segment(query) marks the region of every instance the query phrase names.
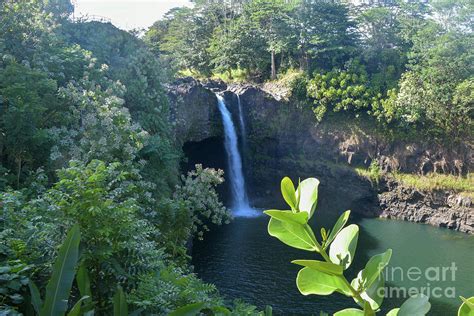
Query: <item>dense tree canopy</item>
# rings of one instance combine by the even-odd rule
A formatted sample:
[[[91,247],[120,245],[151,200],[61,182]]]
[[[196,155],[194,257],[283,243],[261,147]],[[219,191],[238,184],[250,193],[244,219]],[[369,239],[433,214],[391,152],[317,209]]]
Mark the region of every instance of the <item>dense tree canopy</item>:
[[[467,90],[473,79],[472,19],[473,9],[470,1],[435,0],[429,1],[378,1],[368,4],[359,4],[347,1],[305,0],[284,1],[275,0],[232,1],[196,1],[193,8],[172,9],[164,20],[158,21],[145,33],[145,40],[160,58],[174,65],[176,71],[185,70],[207,76],[212,73],[231,79],[235,73],[244,73],[247,80],[275,79],[290,70],[299,69],[306,81],[308,94],[303,97],[313,103],[317,121],[332,112],[345,111],[356,114],[365,113],[377,118],[378,124],[400,130],[414,130],[422,134],[459,139],[472,135],[472,101]],[[299,88],[306,84],[299,80]]]

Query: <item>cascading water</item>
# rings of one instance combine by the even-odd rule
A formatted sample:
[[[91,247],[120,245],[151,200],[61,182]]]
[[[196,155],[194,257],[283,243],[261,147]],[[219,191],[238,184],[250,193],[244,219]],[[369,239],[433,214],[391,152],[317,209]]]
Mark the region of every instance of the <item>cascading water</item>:
[[[241,100],[239,94],[236,94],[238,103],[239,117],[240,128],[242,136],[242,140],[245,141],[246,132],[245,125],[243,117],[243,113],[242,109]]]
[[[245,188],[245,181],[242,166],[242,160],[238,148],[238,140],[237,135],[231,114],[227,108],[222,96],[216,94],[218,101],[218,107],[221,114],[224,128],[225,140],[224,144],[227,155],[229,168],[229,179],[232,193],[233,203],[232,209],[235,216],[249,217],[256,216],[258,213],[250,207]]]
[[[244,164],[245,164],[245,155],[247,152],[247,148],[246,129],[244,120],[243,115],[242,105],[241,102],[240,95],[236,93],[237,100],[238,102],[239,118],[241,137],[241,147]]]

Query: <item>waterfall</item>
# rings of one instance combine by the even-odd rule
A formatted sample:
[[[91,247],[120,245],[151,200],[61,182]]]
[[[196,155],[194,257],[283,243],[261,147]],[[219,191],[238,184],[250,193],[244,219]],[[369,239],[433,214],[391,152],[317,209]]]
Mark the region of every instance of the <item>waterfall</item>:
[[[239,117],[240,128],[241,136],[241,143],[242,147],[241,147],[244,158],[247,151],[247,141],[246,134],[247,136],[245,124],[243,116],[242,104],[241,103],[240,95],[236,93],[238,103]],[[243,161],[244,161],[245,164],[245,158]]]
[[[221,114],[224,128],[225,140],[224,144],[227,155],[229,168],[228,174],[232,193],[233,203],[232,207],[234,215],[248,217],[257,215],[257,212],[250,207],[245,187],[245,181],[242,166],[242,160],[238,148],[238,140],[237,135],[231,114],[227,108],[222,96],[216,94],[218,101],[218,107]]]
[[[238,94],[236,94],[238,103],[239,116],[240,128],[243,142],[245,142],[246,136],[246,132],[245,125],[243,117],[243,113],[241,103],[240,95]]]

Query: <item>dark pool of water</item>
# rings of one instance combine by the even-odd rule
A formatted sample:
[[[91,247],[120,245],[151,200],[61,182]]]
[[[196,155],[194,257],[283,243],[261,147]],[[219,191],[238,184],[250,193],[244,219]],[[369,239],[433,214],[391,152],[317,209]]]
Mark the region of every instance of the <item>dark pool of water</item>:
[[[289,262],[295,259],[317,259],[317,254],[290,248],[267,234],[268,217],[263,216],[255,218],[236,218],[231,224],[216,228],[205,236],[205,241],[195,241],[193,249],[193,263],[196,273],[207,282],[214,283],[225,297],[230,300],[240,298],[261,308],[267,305],[272,305],[275,315],[319,315],[319,310],[332,313],[350,306],[357,307],[350,298],[337,294],[326,296],[303,296],[297,290],[295,280],[299,268]],[[432,308],[429,315],[455,315],[457,308],[460,304],[459,296],[474,296],[474,237],[464,234],[425,225],[392,220],[368,219],[352,218],[352,222],[358,223],[361,229],[356,260],[346,274],[352,279],[372,255],[382,252],[391,247],[393,251],[391,263],[393,280],[388,283],[392,288],[429,287],[431,295],[444,294],[441,298],[431,297]],[[331,227],[336,219],[336,215],[320,212],[315,216],[316,222],[313,227],[324,226]],[[409,281],[406,272],[411,267],[419,268],[423,274],[432,267],[427,278],[425,274],[417,281]],[[446,279],[435,282],[436,270],[451,266],[453,261],[457,268],[453,280],[451,270],[446,272]],[[382,311],[386,311],[401,304],[404,299],[391,298],[384,301]],[[445,292],[450,288],[454,288],[455,298],[446,297]],[[447,296],[453,294],[451,289]]]

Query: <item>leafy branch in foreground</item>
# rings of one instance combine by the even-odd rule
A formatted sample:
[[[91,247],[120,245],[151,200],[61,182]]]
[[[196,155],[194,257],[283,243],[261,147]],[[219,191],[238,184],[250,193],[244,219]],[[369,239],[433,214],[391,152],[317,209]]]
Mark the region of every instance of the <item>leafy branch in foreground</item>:
[[[458,316],[474,316],[474,297],[471,297],[467,299],[463,297],[460,297],[463,302],[458,311]]]
[[[299,291],[304,295],[314,294],[321,295],[328,295],[337,292],[352,298],[363,309],[351,308],[345,309],[335,313],[336,316],[375,315],[379,310],[384,298],[384,289],[385,283],[383,270],[389,263],[392,253],[390,249],[369,259],[365,266],[350,283],[344,274],[344,270],[348,269],[354,259],[358,241],[359,227],[354,224],[346,226],[351,211],[344,212],[339,218],[332,229],[321,228],[319,241],[308,222],[316,208],[318,197],[318,191],[319,181],[314,178],[309,178],[301,182],[296,190],[290,178],[286,177],[281,181],[281,190],[283,197],[292,210],[268,210],[264,212],[271,217],[268,226],[268,233],[293,248],[319,253],[323,260],[295,260],[291,262],[304,267],[298,273],[296,281]],[[399,308],[392,309],[386,316],[426,315],[431,306],[426,295],[420,294],[410,298]]]

